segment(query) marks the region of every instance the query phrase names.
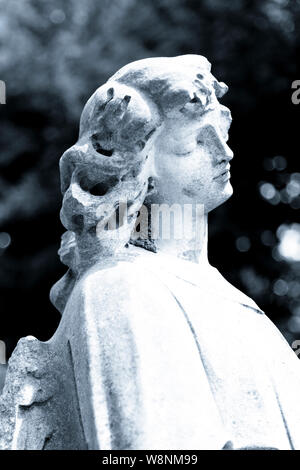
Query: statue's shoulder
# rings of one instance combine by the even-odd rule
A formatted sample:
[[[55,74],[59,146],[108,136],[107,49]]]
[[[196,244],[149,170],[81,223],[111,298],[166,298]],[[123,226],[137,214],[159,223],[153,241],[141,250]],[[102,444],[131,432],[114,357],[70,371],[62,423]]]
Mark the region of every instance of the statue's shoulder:
[[[115,282],[127,283],[134,281],[143,284],[142,279],[146,276],[151,276],[151,274],[139,264],[133,260],[127,259],[115,259],[102,264],[99,263],[87,271],[82,277],[81,283],[85,284],[96,283],[100,281],[106,284],[111,284]]]
[[[110,330],[117,332],[116,334],[124,334],[127,327],[144,334],[141,322],[156,318],[158,322],[162,310],[171,312],[178,309],[178,307],[166,285],[151,272],[141,266],[129,261],[119,261],[110,265],[104,266],[96,266],[88,271],[75,285],[65,307],[63,315],[64,323],[77,322],[82,318],[90,324],[94,322],[99,322]]]
[[[135,263],[134,259],[115,259],[110,261],[96,265],[85,273],[75,286],[74,291],[78,293],[82,296],[95,299],[97,297],[105,298],[109,297],[114,299],[115,302],[120,302],[125,300],[143,296],[149,298],[153,296],[153,292],[161,293],[164,287],[154,273],[146,269],[139,263]]]

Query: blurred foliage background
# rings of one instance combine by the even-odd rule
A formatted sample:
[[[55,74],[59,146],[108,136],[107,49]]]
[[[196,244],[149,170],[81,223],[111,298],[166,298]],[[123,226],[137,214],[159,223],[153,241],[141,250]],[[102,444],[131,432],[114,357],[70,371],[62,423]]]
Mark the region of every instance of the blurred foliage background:
[[[20,337],[31,334],[45,341],[54,333],[60,317],[48,299],[49,289],[65,271],[56,254],[63,229],[59,220],[61,200],[58,165],[61,154],[76,141],[81,110],[88,97],[120,67],[131,61],[146,57],[195,53],[204,55],[212,62],[214,75],[229,85],[230,89],[223,102],[232,109],[233,124],[229,143],[236,155],[232,163],[232,180],[235,192],[231,200],[211,214],[209,250],[211,263],[217,267],[229,281],[252,297],[279,327],[290,343],[300,337],[300,230],[299,107],[291,103],[291,83],[300,77],[297,67],[300,54],[300,0],[84,0],[0,0],[0,79],[5,81],[7,89],[7,104],[0,107],[0,339],[6,341],[8,356]]]

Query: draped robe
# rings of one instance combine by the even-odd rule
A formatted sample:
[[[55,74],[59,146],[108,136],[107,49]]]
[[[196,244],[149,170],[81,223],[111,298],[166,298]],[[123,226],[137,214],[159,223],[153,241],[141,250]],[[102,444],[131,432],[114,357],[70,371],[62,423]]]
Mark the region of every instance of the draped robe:
[[[131,247],[112,263],[97,265],[87,272],[75,286],[66,306],[60,326],[51,341],[53,345],[68,342],[71,348],[81,424],[87,447],[91,449],[159,449],[300,449],[300,362],[280,332],[253,301],[226,281],[217,270],[208,264],[203,266],[169,256],[149,252],[141,248]]]

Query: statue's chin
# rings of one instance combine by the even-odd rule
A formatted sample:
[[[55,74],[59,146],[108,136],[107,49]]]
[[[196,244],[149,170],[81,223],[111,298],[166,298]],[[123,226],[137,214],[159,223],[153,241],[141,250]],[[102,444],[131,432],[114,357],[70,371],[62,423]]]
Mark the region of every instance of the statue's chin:
[[[231,197],[233,193],[233,189],[231,184],[229,180],[221,192],[219,192],[216,198],[208,203],[206,206],[206,208],[205,212],[208,213],[215,209],[221,205],[225,202]]]

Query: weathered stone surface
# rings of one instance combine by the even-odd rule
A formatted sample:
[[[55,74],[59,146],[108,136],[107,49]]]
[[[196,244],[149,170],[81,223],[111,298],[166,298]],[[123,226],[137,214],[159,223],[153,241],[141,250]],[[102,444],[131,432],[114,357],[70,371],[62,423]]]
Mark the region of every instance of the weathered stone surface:
[[[226,143],[231,120],[230,111],[217,101],[228,89],[210,73],[210,65],[204,57],[190,55],[181,57],[148,59],[125,66],[93,94],[83,110],[78,142],[63,154],[60,162],[62,198],[61,220],[66,229],[59,253],[61,260],[68,268],[67,274],[52,287],[50,299],[62,314],[60,325],[50,341],[43,343],[32,337],[21,339],[9,363],[5,386],[0,399],[0,449],[226,449],[253,448],[300,449],[300,407],[298,403],[300,384],[300,363],[281,335],[253,301],[225,281],[215,268],[209,265],[206,254],[207,213],[227,200],[232,193],[229,170],[232,152]],[[202,211],[193,219],[190,237],[154,237],[155,219],[149,216],[149,223],[136,240],[133,235],[136,224],[141,223],[142,204],[201,205]],[[200,238],[195,232],[198,217],[203,227]],[[123,214],[116,225],[112,224],[116,211]],[[174,224],[181,216],[174,214]]]
[[[70,349],[64,343],[62,350],[50,343],[43,343],[32,337],[27,337],[20,340],[10,360],[6,378],[6,383],[0,399],[0,449],[24,450],[59,449],[82,449],[86,448],[80,417]]]

